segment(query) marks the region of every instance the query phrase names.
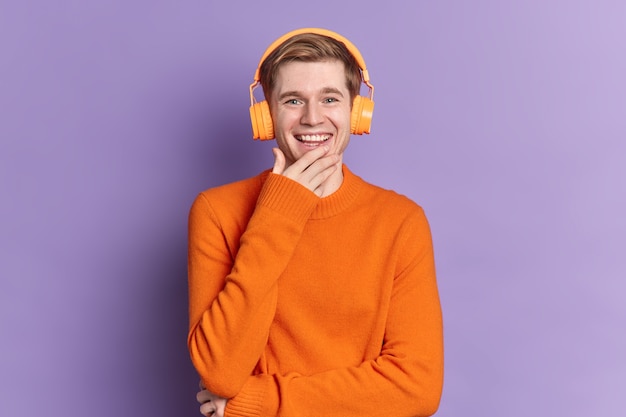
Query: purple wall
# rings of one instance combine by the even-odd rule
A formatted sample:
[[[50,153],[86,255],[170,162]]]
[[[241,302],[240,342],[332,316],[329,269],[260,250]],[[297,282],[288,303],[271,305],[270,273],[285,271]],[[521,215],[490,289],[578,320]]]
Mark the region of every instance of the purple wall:
[[[373,134],[353,139],[346,160],[353,170],[369,181],[398,190],[425,206],[433,229],[446,327],[446,379],[439,416],[616,416],[625,411],[626,339],[626,241],[626,3],[621,0],[555,1],[396,1],[366,7],[363,1],[266,1],[262,7],[243,2],[103,1],[4,1],[0,6],[0,416],[199,416],[194,399],[197,381],[186,352],[186,216],[191,201],[200,190],[257,173],[271,164],[270,144],[252,143],[248,115],[248,87],[262,51],[274,38],[296,27],[317,26],[338,30],[361,48],[376,88]]]

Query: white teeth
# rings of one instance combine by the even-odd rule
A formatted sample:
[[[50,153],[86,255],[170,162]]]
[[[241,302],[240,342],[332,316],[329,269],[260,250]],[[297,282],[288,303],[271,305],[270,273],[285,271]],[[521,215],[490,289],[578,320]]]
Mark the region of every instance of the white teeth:
[[[328,135],[301,135],[296,138],[300,141],[307,142],[322,142],[328,140],[330,136]]]

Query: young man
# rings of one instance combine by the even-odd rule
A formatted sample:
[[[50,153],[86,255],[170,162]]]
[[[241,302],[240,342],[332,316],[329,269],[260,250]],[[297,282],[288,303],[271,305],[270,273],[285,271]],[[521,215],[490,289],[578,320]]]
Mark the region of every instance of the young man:
[[[266,51],[256,77],[262,85],[267,102],[254,104],[251,112],[256,135],[277,138],[273,168],[253,178],[201,192],[191,207],[189,222],[189,264],[190,326],[188,344],[192,360],[202,380],[198,397],[204,416],[233,416],[425,416],[433,414],[439,405],[443,375],[442,317],[438,295],[430,231],[422,209],[404,196],[368,184],[351,172],[341,160],[352,133],[370,132],[368,122],[373,104],[359,94],[362,77],[368,85],[369,76],[359,52],[346,38],[323,29],[302,29],[283,36]],[[269,109],[254,108],[261,103]]]

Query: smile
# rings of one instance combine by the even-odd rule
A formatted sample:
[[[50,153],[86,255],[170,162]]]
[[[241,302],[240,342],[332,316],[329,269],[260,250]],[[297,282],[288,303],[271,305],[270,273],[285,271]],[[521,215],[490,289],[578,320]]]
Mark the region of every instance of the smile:
[[[326,141],[330,138],[330,135],[298,135],[294,137],[299,141],[305,144],[310,145],[318,145]]]

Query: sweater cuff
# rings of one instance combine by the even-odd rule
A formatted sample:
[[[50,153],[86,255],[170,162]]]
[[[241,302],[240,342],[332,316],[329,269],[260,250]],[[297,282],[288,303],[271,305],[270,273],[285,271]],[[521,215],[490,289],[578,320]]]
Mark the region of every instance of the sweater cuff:
[[[305,222],[308,220],[320,199],[317,195],[299,183],[284,176],[272,173],[270,173],[265,182],[258,198],[257,204],[269,208],[298,222]]]
[[[276,390],[275,385],[272,384],[272,377],[268,375],[258,375],[250,377],[241,390],[236,396],[228,400],[225,411],[225,417],[260,417],[277,415],[278,410],[278,397],[276,392],[271,392]]]

